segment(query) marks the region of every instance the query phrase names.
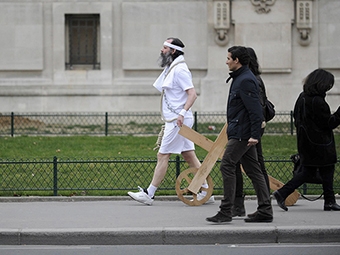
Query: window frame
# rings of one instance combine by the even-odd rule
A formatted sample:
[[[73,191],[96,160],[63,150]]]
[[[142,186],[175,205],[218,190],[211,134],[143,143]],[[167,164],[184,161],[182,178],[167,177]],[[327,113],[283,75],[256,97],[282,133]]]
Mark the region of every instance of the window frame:
[[[100,14],[65,14],[65,70],[100,70],[100,35]],[[86,42],[78,38],[87,38]],[[88,50],[88,45],[92,46],[92,50]],[[78,41],[74,42],[74,37],[77,37]],[[92,26],[90,25],[88,21],[92,21]],[[79,44],[76,46],[71,44],[75,43]],[[73,34],[75,29],[77,30],[75,34]],[[92,30],[92,34],[87,32]]]

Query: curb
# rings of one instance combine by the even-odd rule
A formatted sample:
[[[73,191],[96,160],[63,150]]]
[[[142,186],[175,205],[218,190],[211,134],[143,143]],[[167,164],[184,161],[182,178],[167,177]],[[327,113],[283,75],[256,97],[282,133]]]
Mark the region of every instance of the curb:
[[[297,210],[295,214],[288,214],[280,210],[278,212],[283,217],[271,223],[248,223],[240,225],[227,223],[222,225],[208,223],[196,225],[195,221],[189,221],[187,217],[209,211],[209,207],[196,210],[186,206],[182,206],[177,196],[158,196],[157,201],[164,201],[165,206],[159,205],[155,207],[156,213],[152,214],[148,206],[138,207],[138,203],[132,207],[129,202],[118,202],[130,200],[129,196],[106,196],[42,197],[0,197],[0,203],[3,202],[4,214],[9,218],[3,217],[3,225],[0,229],[0,245],[174,245],[181,245],[202,244],[206,245],[223,244],[257,244],[266,243],[270,244],[285,243],[340,243],[340,226],[337,222],[338,214],[330,212],[325,213],[320,208],[323,204],[323,200],[318,200],[310,210],[306,206],[309,202],[301,202],[301,210]],[[110,201],[114,203],[98,203],[104,205],[101,222],[93,218],[97,211],[93,207],[92,203],[66,204],[51,203],[39,204],[41,202],[90,202],[93,201]],[[80,213],[87,208],[91,208],[90,213],[83,218],[77,219],[75,225],[72,217],[67,220],[59,213],[77,208],[76,212]],[[145,215],[157,216],[137,225],[135,221],[131,222],[125,215],[125,210],[129,210],[128,216],[139,217],[141,211]],[[167,217],[169,209],[175,204],[176,209],[181,208],[181,214],[172,214],[167,224],[161,224],[163,217]],[[252,209],[256,208],[256,196],[246,196]],[[14,224],[17,219],[26,220],[28,224]],[[307,208],[312,214],[310,221],[306,220]],[[123,224],[107,224],[116,219],[123,222]],[[116,214],[111,214],[111,207],[117,205]],[[183,215],[182,220],[173,224],[171,223]],[[19,218],[27,212],[30,217]],[[215,200],[220,200],[223,196],[215,196]],[[178,203],[169,203],[165,201],[177,201]],[[63,225],[57,222],[66,220]],[[43,218],[39,218],[41,209]],[[90,220],[90,224],[86,224],[86,220]],[[16,210],[10,216],[11,210]],[[38,224],[42,219],[44,224]],[[19,204],[24,201],[28,204]],[[8,219],[9,223],[5,224]]]
[[[228,244],[248,244],[271,243],[330,243],[339,242],[340,238],[340,227],[329,227],[325,228],[321,227],[297,227],[293,226],[281,227],[272,226],[268,227],[259,227],[247,229],[243,228],[224,229],[212,227],[202,228],[174,228],[126,229],[82,229],[38,230],[12,230],[0,229],[0,244],[3,245],[175,245],[182,245],[199,244],[203,245]]]

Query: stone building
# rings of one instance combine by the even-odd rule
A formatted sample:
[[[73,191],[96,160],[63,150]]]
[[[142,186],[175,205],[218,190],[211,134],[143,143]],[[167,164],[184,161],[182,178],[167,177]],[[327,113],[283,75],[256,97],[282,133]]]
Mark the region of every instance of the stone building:
[[[225,111],[225,104],[230,84],[224,83],[228,75],[226,63],[227,48],[234,45],[252,46],[257,52],[269,98],[274,102],[278,111],[291,111],[302,86],[302,80],[308,73],[317,68],[323,68],[332,72],[336,77],[335,87],[328,96],[328,101],[334,111],[339,104],[340,86],[339,82],[340,72],[340,0],[334,0],[139,0],[0,0],[0,112],[114,112],[159,111],[159,93],[151,86],[161,71],[156,63],[164,40],[171,36],[180,38],[185,44],[185,57],[192,72],[194,81],[199,97],[194,106],[194,111]]]

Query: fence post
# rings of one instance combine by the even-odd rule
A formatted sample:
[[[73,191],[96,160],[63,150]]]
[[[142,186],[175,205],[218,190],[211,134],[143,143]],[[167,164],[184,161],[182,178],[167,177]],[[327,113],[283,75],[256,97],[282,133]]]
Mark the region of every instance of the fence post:
[[[293,115],[293,111],[290,111],[290,122],[291,126],[290,124],[291,128],[291,135],[293,135],[294,131],[294,124]]]
[[[105,136],[109,135],[108,134],[108,112],[105,112]]]
[[[304,183],[302,188],[303,192],[303,195],[307,195],[307,187],[306,183]]]
[[[194,130],[197,131],[197,111],[195,111],[194,114]]]
[[[176,180],[180,174],[180,158],[177,154],[176,157]]]
[[[53,190],[54,196],[57,196],[58,194],[58,183],[57,174],[58,170],[57,165],[57,158],[58,157],[54,156],[53,161]]]
[[[14,134],[14,112],[11,112],[11,135],[13,138]]]

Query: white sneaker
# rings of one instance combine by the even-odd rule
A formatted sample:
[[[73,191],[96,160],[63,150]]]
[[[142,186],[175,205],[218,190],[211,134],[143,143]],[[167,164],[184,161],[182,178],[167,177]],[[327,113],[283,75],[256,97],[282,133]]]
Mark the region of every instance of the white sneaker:
[[[212,196],[203,204],[211,204],[215,202],[214,196]],[[205,198],[205,197],[201,192],[197,194],[197,200],[199,201]],[[191,201],[193,201],[192,199]]]
[[[149,196],[142,188],[138,186],[139,192],[128,192],[128,194],[130,197],[138,202],[148,205],[152,205],[154,199],[149,197]]]

